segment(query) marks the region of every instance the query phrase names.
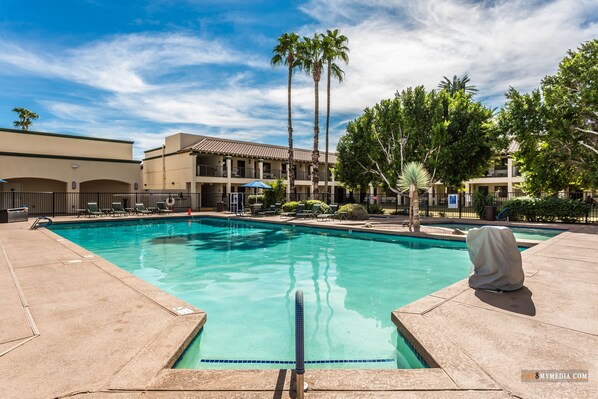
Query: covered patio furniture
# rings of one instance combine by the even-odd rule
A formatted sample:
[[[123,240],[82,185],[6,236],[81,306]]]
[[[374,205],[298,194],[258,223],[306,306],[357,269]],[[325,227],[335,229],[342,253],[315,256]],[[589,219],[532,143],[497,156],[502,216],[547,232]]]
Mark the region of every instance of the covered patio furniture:
[[[113,202],[112,205],[111,210],[111,214],[114,216],[118,215],[127,216],[128,214],[128,212],[123,208],[122,203],[118,202]]]
[[[91,203],[87,203],[87,215],[92,216],[101,216],[105,215],[105,213],[101,211],[98,207],[97,203],[93,202],[89,202]]]
[[[165,202],[157,202],[156,204],[156,208],[159,214],[160,213],[172,213],[173,211],[167,208],[165,204]]]
[[[151,214],[151,211],[145,208],[144,204],[142,203],[136,203],[135,206],[135,212],[138,214]]]

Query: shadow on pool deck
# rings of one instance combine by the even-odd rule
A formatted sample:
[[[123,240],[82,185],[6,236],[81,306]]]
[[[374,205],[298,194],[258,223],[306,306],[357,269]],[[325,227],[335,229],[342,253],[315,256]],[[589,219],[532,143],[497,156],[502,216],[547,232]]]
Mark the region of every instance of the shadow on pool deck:
[[[512,312],[530,316],[536,316],[536,308],[532,298],[532,293],[528,287],[524,286],[518,290],[509,292],[502,292],[500,293],[483,290],[475,290],[475,296],[485,303],[497,308]]]

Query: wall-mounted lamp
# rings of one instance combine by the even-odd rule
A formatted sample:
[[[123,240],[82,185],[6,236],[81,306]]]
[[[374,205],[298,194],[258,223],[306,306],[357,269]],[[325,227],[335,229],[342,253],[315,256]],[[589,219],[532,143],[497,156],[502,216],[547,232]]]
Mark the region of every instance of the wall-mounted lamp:
[[[172,185],[175,185],[175,182],[171,182]]]
[[[77,182],[73,181],[72,180],[71,186],[74,191],[77,187]]]
[[[134,184],[134,190],[138,190],[139,189],[139,185],[136,181]]]
[[[77,164],[71,164],[71,167],[74,169],[76,169],[80,166]]]

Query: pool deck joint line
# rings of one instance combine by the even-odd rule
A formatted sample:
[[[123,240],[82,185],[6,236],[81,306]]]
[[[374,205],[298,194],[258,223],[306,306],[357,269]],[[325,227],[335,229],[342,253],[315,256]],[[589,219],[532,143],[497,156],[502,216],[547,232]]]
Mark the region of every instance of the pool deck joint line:
[[[0,381],[3,398],[27,398],[76,396],[86,398],[176,398],[181,397],[234,398],[253,391],[252,397],[287,397],[294,377],[290,370],[189,370],[170,368],[206,322],[206,314],[46,229],[28,231],[29,223],[0,224],[0,267],[0,288],[7,294],[0,298]],[[311,388],[306,397],[322,398],[395,397],[500,398],[591,397],[598,388],[598,225],[550,225],[549,227],[567,227],[568,231],[526,250],[523,254],[526,281],[523,289],[510,293],[497,294],[471,290],[463,280],[394,311],[390,316],[409,343],[432,368],[422,369],[374,370],[307,370],[306,379]],[[531,369],[589,369],[590,380],[585,383],[529,383],[521,381],[521,371]],[[430,237],[425,234],[407,234],[367,228],[355,222],[282,220],[275,218],[242,218],[279,224]],[[225,214],[203,213],[194,216],[231,217]],[[440,239],[463,241],[463,237],[435,236]],[[79,222],[83,220],[65,217],[56,221]],[[145,220],[169,218],[158,215]]]

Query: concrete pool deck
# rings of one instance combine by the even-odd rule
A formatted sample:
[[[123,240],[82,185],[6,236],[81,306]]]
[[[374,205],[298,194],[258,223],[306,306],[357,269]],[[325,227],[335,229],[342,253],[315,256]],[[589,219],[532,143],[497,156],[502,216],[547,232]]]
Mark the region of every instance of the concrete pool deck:
[[[85,398],[289,398],[289,387],[293,376],[290,370],[233,371],[173,370],[170,366],[207,319],[205,313],[163,292],[93,254],[45,229],[28,231],[29,223],[0,224],[0,398],[80,397]],[[526,280],[524,289],[511,293],[495,294],[469,289],[465,280],[432,294],[393,312],[393,320],[423,356],[436,368],[413,370],[307,370],[306,379],[312,389],[306,396],[316,398],[418,398],[591,397],[598,389],[598,226],[570,225],[571,230],[523,252]],[[522,382],[521,370],[589,370],[589,382]],[[302,222],[290,220],[286,223],[360,229],[354,222]],[[84,221],[76,218],[55,218],[59,220]],[[258,218],[278,222],[281,218]]]

